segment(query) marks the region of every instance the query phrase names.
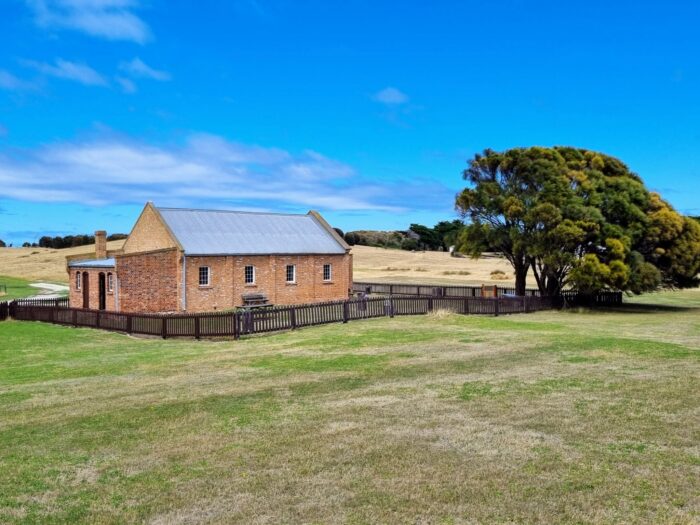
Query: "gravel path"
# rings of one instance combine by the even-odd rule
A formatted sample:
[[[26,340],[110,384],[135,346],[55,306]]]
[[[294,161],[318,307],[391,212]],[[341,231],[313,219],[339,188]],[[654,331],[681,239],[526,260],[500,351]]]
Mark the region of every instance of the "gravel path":
[[[37,295],[31,297],[34,298],[38,298],[51,299],[60,298],[65,296],[69,289],[67,285],[48,283],[43,283],[31,283],[30,286],[38,289]]]

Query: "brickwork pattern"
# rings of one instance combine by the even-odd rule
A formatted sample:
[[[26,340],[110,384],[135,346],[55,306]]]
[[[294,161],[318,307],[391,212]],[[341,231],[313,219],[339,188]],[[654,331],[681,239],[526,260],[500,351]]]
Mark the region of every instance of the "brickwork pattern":
[[[151,252],[116,256],[116,269],[119,280],[119,311],[130,312],[175,312],[180,310],[179,298],[180,272],[180,262],[181,258],[177,249],[168,249]]]
[[[224,256],[186,257],[186,278],[187,284],[186,299],[188,312],[198,312],[228,309],[243,305],[243,295],[251,293],[263,293],[273,305],[281,305],[319,302],[347,298],[352,284],[351,277],[352,257],[348,254],[343,255],[257,256]],[[206,286],[199,286],[199,269],[202,265],[210,268],[210,284]],[[248,264],[255,267],[255,284],[245,284],[245,268]],[[286,265],[296,265],[296,283],[286,283]],[[327,282],[323,280],[323,264],[332,264],[332,279]]]
[[[144,209],[123,247],[123,253],[127,254],[176,247],[177,244],[170,234],[158,215],[158,213],[152,206],[147,205]]]
[[[112,311],[116,310],[116,273],[112,270],[101,268],[72,268],[69,272],[70,283],[69,284],[69,306],[75,308],[83,308],[83,297],[84,289],[87,285],[89,302],[88,309],[99,309],[99,276],[102,272],[105,276],[105,302],[106,310]],[[114,289],[111,293],[108,288],[108,273],[113,275]],[[81,274],[81,285],[80,289],[77,288],[76,277],[77,272]]]

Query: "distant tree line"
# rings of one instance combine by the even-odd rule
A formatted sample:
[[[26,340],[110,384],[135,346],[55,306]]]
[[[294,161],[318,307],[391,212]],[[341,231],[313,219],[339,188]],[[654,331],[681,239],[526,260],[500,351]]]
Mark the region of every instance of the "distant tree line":
[[[458,234],[464,226],[460,220],[438,222],[433,228],[418,224],[411,224],[407,231],[384,231],[362,230],[348,232],[344,236],[346,242],[350,245],[358,245],[409,250],[428,250],[435,251],[446,250],[457,242]]]
[[[95,240],[94,235],[82,234],[77,235],[57,236],[42,236],[38,241],[33,243],[25,242],[21,245],[24,247],[35,247],[59,249],[94,244]],[[107,236],[107,241],[124,239],[129,235],[121,233],[116,233]]]

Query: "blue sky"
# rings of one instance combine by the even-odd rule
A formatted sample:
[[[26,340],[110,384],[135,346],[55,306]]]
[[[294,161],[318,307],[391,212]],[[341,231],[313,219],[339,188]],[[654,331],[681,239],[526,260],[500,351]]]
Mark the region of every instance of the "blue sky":
[[[47,234],[83,233],[99,228],[127,233],[147,199],[161,205],[288,211],[321,210],[334,225],[346,229],[404,229],[413,221],[429,224],[454,217],[454,195],[462,186],[461,173],[468,158],[481,149],[536,145],[568,145],[596,149],[619,157],[682,212],[700,214],[700,67],[699,4],[695,2],[570,1],[433,2],[230,0],[1,0],[0,25],[0,239],[17,243]]]

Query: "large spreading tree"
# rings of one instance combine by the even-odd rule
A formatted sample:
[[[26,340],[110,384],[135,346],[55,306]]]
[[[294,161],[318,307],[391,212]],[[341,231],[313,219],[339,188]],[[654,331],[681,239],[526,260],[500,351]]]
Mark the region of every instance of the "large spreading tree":
[[[566,286],[587,292],[609,289],[641,293],[663,286],[680,287],[697,286],[700,269],[700,224],[679,214],[657,194],[646,189],[642,180],[618,159],[593,151],[567,147],[514,148],[503,152],[487,150],[471,159],[463,175],[469,184],[457,197],[456,206],[468,223],[459,237],[459,248],[477,257],[487,248],[499,250],[511,262],[515,273],[517,294],[524,295],[528,271],[532,271],[541,293],[556,295]]]

